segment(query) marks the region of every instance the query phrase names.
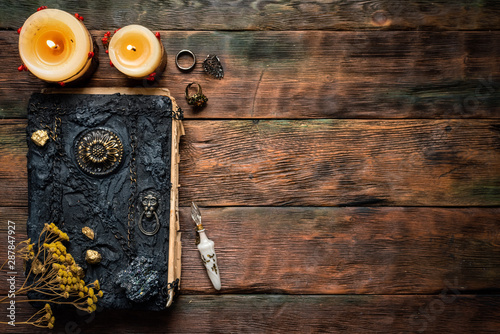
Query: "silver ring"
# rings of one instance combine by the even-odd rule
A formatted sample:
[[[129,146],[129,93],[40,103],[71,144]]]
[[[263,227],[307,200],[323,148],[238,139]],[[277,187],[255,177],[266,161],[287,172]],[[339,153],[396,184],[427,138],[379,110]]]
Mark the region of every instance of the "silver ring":
[[[146,231],[142,225],[142,219],[144,214],[144,210],[141,214],[138,225],[139,228],[142,233],[148,236],[152,236],[156,234],[159,230],[160,226],[160,224],[158,216],[155,211],[154,213],[156,220],[156,225],[154,230],[152,231]]]
[[[183,49],[177,53],[175,60],[176,65],[179,69],[183,71],[188,71],[195,67],[196,62],[196,58],[195,54],[191,51],[186,49]],[[179,64],[178,60],[181,55],[184,55],[182,54],[187,54],[191,56],[193,59],[193,61],[191,65],[187,67],[183,67]]]

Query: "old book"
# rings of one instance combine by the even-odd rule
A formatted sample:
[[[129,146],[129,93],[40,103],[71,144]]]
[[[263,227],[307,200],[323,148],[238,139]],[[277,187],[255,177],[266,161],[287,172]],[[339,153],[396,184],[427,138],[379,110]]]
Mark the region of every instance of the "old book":
[[[52,223],[68,234],[69,240],[65,246],[76,262],[85,272],[84,282],[98,281],[104,294],[98,303],[105,308],[132,308],[160,310],[171,304],[180,279],[180,238],[178,216],[178,187],[179,139],[183,135],[182,112],[165,89],[94,89],[67,90],[63,95],[58,91],[32,95],[29,102],[27,131],[28,155],[29,216],[27,224],[28,237],[35,241],[46,223]],[[30,297],[39,299],[38,292]]]

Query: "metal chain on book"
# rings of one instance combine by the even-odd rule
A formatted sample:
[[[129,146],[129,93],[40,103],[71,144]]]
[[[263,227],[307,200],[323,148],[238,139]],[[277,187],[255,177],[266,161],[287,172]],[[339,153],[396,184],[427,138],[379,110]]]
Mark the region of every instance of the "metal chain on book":
[[[56,150],[54,159],[53,170],[53,175],[54,179],[52,183],[52,198],[56,198],[60,200],[56,201],[52,201],[50,207],[50,221],[61,227],[65,226],[64,225],[64,221],[61,221],[60,213],[61,213],[60,206],[62,202],[62,189],[60,181],[56,179],[60,174],[60,165],[61,159],[63,155],[61,141],[59,137],[61,121],[60,117],[56,116],[53,122],[53,127],[47,125],[39,124],[43,127],[46,128],[50,138],[54,141]]]
[[[161,290],[161,294],[165,297],[167,298],[167,303],[169,299],[170,298],[169,293],[168,295],[169,290],[173,290],[175,294],[177,292],[179,288],[179,285],[180,279],[178,278],[172,282],[167,284],[167,287],[163,287]]]
[[[132,228],[135,224],[135,201],[137,189],[137,168],[136,161],[137,139],[137,120],[133,119],[130,125],[130,144],[131,148],[130,159],[129,171],[130,175],[130,196],[128,202],[129,206],[128,207],[127,240],[128,248],[132,244],[133,238]]]

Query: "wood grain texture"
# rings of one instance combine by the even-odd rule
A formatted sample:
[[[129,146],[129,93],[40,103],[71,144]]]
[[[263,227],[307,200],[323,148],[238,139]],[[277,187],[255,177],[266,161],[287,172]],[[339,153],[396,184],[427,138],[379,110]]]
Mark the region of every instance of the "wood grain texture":
[[[474,333],[495,333],[499,327],[500,300],[498,296],[455,295],[452,290],[439,296],[434,295],[412,296],[307,296],[259,295],[189,296],[180,296],[169,310],[162,312],[116,311],[101,311],[94,315],[72,312],[64,313],[65,317],[56,315],[56,326],[53,331],[36,331],[42,333],[110,333],[110,328],[119,333],[292,333]],[[4,333],[33,333],[34,327],[0,325],[0,329]],[[35,310],[29,306],[18,303],[17,319],[24,319],[30,316]],[[6,319],[6,310],[2,307],[0,311],[0,317]]]
[[[500,22],[500,6],[496,1],[464,0],[452,2],[441,0],[437,1],[372,0],[343,1],[333,0],[325,1],[303,0],[268,1],[254,0],[238,1],[200,0],[188,1],[176,0],[163,2],[122,0],[106,3],[96,0],[77,1],[46,0],[42,2],[50,8],[58,8],[73,13],[77,12],[85,17],[85,24],[92,29],[111,28],[115,29],[130,24],[141,24],[152,29],[185,30],[311,30],[402,29],[472,30],[498,29]],[[0,6],[0,28],[16,29],[22,25],[25,19],[35,11],[39,3],[3,0]]]
[[[500,290],[500,209],[382,208],[239,208],[225,208],[201,209],[204,225],[210,238],[215,242],[222,282],[222,293],[346,294],[427,294],[438,293],[447,287],[465,291],[484,293]],[[207,277],[195,246],[195,234],[188,207],[181,210],[181,223],[183,231],[183,254],[182,293],[205,293],[214,291]]]
[[[498,206],[500,202],[500,126],[496,120],[396,120],[374,121],[370,120],[250,121],[193,121],[184,121],[186,136],[181,139],[180,186],[180,205],[187,206],[194,200],[205,206],[416,206]],[[0,173],[3,190],[0,194],[0,206],[27,206],[25,120],[4,120],[0,129]]]
[[[5,197],[11,197],[13,200],[11,205],[4,205],[0,204],[0,206],[17,206],[22,205],[27,206],[27,161],[26,157],[27,151],[27,145],[25,140],[26,136],[26,130],[27,120],[19,121],[11,121],[1,120],[0,125],[0,188]]]
[[[281,208],[259,207],[237,207],[233,208],[201,208],[203,223],[210,238],[215,241],[222,282],[222,293],[327,294],[438,294],[444,289],[455,289],[461,293],[499,293],[500,287],[500,208],[459,208],[455,209],[435,208],[319,208],[303,207]],[[188,206],[180,209],[182,240],[181,294],[213,294],[214,292],[195,246],[195,231]],[[16,240],[25,238],[26,208],[1,208],[0,213],[0,235],[6,236],[7,219],[16,222]],[[6,260],[6,243],[0,243],[0,263]],[[18,258],[17,269],[22,278],[22,263]],[[1,284],[0,294],[7,292],[6,286]],[[2,271],[0,282],[7,278]],[[23,279],[17,279],[19,287]]]
[[[347,206],[370,205],[397,206],[494,206],[500,203],[500,140],[497,121],[458,120],[436,121],[413,121],[318,120],[314,121],[186,121],[186,137],[181,145],[182,161],[180,198],[182,205],[188,205],[191,199],[208,206],[268,205],[277,206]]]
[[[99,53],[101,64],[88,84],[89,87],[167,87],[185,112],[186,118],[259,118],[290,118],[294,119],[321,118],[500,118],[500,32],[415,32],[401,31],[341,32],[310,31],[288,32],[225,32],[162,31],[163,41],[169,58],[166,70],[159,82],[129,80],[109,65],[109,59],[102,48]],[[0,49],[13,51],[1,53],[3,65],[0,69],[0,117],[25,118],[30,94],[47,86],[29,73],[16,71],[21,62],[17,52],[18,34],[12,31],[0,31]],[[208,106],[202,111],[194,112],[184,99],[184,91],[187,84],[193,81],[199,82],[209,99]],[[207,53],[219,54],[225,70],[225,78],[219,81],[208,77],[203,71],[201,63]],[[188,74],[180,72],[175,66],[174,57],[180,49],[191,49],[198,57],[198,66]],[[92,31],[99,41],[104,31]]]
[[[184,111],[186,134],[181,143],[180,182],[180,221],[183,245],[181,294],[167,312],[110,311],[89,315],[71,311],[57,317],[55,332],[128,333],[338,333],[496,333],[500,327],[500,86],[500,2],[488,0],[325,0],[233,0],[103,1],[91,0],[46,0],[39,2],[4,0],[0,1],[0,235],[0,263],[7,257],[7,221],[16,222],[16,240],[26,239],[27,187],[25,134],[27,102],[32,93],[49,86],[26,72],[18,73],[17,28],[41,5],[79,13],[98,42],[105,31],[137,23],[160,32],[169,58],[165,72],[157,83],[129,80],[107,64],[109,60],[101,46],[98,54],[102,64],[85,87],[168,87]],[[207,234],[216,242],[223,287],[219,294],[212,288],[194,244],[195,234],[188,207],[193,199],[200,205]],[[184,88],[190,82],[199,81],[210,101],[203,111],[194,112],[184,101]],[[220,55],[226,74],[223,80],[214,80],[203,74],[201,63],[208,52]],[[188,48],[198,56],[198,64],[191,73],[180,73],[173,62],[176,52]],[[1,333],[33,333],[35,328],[0,325]],[[20,301],[16,310],[17,320],[24,320],[35,311]],[[7,276],[0,272],[0,295],[7,293]],[[17,260],[18,287],[23,265]],[[6,320],[6,307],[0,307],[0,318]]]

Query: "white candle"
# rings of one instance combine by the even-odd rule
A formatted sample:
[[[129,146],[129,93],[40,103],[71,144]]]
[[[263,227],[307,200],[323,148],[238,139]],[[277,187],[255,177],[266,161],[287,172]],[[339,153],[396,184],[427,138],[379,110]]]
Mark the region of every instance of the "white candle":
[[[83,76],[91,67],[94,46],[91,36],[82,22],[74,16],[66,12],[55,9],[44,9],[33,14],[26,20],[20,32],[19,43],[19,53],[24,64],[30,72],[44,81],[64,83],[73,81]]]
[[[113,65],[120,71],[126,75],[133,78],[141,78],[146,77],[157,70],[163,62],[164,54],[164,49],[160,40],[148,29],[139,25],[129,25],[118,30],[113,36],[109,44],[109,56]]]

